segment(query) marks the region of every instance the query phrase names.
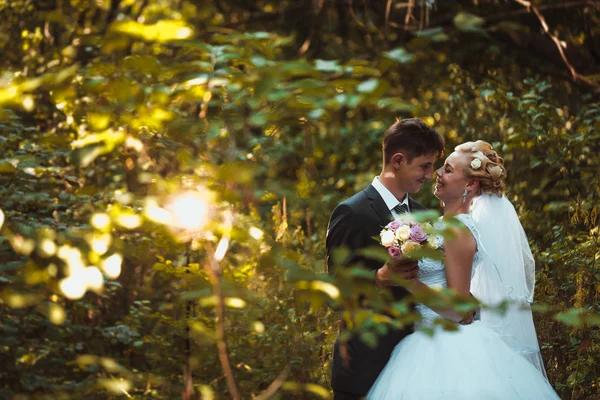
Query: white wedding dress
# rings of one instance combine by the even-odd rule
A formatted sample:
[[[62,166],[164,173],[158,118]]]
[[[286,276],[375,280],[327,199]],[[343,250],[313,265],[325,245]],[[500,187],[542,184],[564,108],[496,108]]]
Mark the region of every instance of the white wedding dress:
[[[423,400],[446,399],[469,400],[533,400],[560,399],[541,372],[522,356],[507,345],[497,333],[477,320],[469,325],[458,325],[458,331],[445,331],[439,326],[435,327],[435,334],[431,336],[419,330],[421,328],[434,327],[433,321],[440,317],[436,312],[423,305],[417,305],[417,310],[423,319],[416,324],[416,331],[405,338],[396,346],[386,366],[367,395],[368,400]],[[419,279],[430,287],[437,288],[447,286],[443,262],[426,259],[419,262]],[[476,225],[470,215],[462,214],[456,217],[469,228],[476,240],[478,248],[480,241]],[[475,269],[481,255],[477,251],[473,264]]]

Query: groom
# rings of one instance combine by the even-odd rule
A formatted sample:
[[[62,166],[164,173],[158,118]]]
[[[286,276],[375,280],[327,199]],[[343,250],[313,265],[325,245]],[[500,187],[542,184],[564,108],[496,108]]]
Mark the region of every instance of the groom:
[[[373,271],[376,277],[376,284],[380,286],[392,286],[391,276],[394,274],[405,279],[415,278],[418,268],[416,262],[401,261],[383,264],[356,254],[357,250],[379,244],[371,237],[378,236],[381,230],[387,223],[405,213],[427,210],[407,195],[418,192],[425,180],[431,180],[433,176],[434,164],[443,151],[444,141],[441,135],[417,118],[396,121],[385,133],[382,144],[383,166],[381,174],[366,188],[340,204],[335,208],[330,218],[326,241],[328,274],[335,274],[337,266],[333,264],[332,252],[339,247],[346,247],[351,253],[351,257],[343,267],[361,263],[368,269]],[[346,344],[347,361],[342,355],[339,340],[335,343],[332,367],[332,387],[334,391],[334,400],[357,400],[365,396],[386,364],[394,348],[399,341],[412,331],[412,326],[399,330],[391,330],[385,335],[378,338],[377,348],[370,348],[357,337],[351,338]],[[409,294],[402,286],[393,286],[391,291],[396,302]]]

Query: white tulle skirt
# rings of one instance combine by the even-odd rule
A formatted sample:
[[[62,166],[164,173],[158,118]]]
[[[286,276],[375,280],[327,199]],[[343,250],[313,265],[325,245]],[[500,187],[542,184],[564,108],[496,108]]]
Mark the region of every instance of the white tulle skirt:
[[[464,326],[459,326],[459,330],[450,332],[437,329],[433,337],[418,331],[406,337],[396,346],[388,363],[367,395],[368,400],[423,400],[444,399],[477,400],[533,400],[560,399],[543,375],[528,361],[508,346],[497,333],[479,323],[479,322]]]

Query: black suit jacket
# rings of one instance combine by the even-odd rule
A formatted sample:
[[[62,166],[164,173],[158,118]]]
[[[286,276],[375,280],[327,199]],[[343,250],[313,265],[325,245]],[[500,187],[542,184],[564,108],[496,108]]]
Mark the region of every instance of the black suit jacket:
[[[373,273],[382,266],[381,262],[363,257],[356,254],[357,250],[379,244],[373,237],[378,236],[382,228],[392,220],[392,215],[384,201],[375,188],[371,185],[337,206],[330,217],[326,242],[328,274],[336,274],[331,255],[334,249],[343,246],[351,250],[351,255],[346,265],[361,263]],[[401,330],[391,330],[384,336],[378,337],[378,345],[374,349],[365,344],[357,337],[351,338],[347,344],[347,351],[349,358],[347,367],[341,356],[339,342],[335,342],[332,369],[332,388],[337,391],[365,396],[386,364],[395,346],[400,340],[413,331],[412,327],[408,327]],[[404,287],[392,287],[392,293],[395,300],[400,300],[409,294]],[[409,208],[411,212],[427,210],[422,205],[409,198]]]

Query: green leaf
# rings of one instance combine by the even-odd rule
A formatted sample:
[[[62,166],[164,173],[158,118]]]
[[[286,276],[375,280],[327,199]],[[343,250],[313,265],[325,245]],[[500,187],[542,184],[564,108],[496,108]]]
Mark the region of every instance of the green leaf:
[[[541,165],[545,164],[545,160],[532,160],[530,164],[530,168],[533,169]]]
[[[424,327],[419,329],[419,332],[421,332],[425,334],[430,337],[433,337],[435,333],[435,329],[434,328]]]
[[[109,126],[111,119],[111,114],[107,113],[91,112],[88,115],[89,128],[93,131],[101,131],[106,130]]]
[[[571,205],[571,201],[553,201],[548,203],[543,207],[544,212],[545,211],[559,211],[563,210],[566,211],[568,210],[570,205]]]
[[[72,151],[71,155],[71,159],[73,163],[79,166],[84,168],[88,166],[98,157],[109,152],[104,145],[99,143],[95,143],[81,148],[77,148]]]
[[[194,31],[182,21],[178,20],[161,20],[154,24],[144,24],[133,21],[120,21],[112,24],[110,28],[112,32],[124,34],[137,38],[149,41],[164,42],[186,39],[190,38]]]
[[[434,249],[426,246],[422,246],[417,249],[405,255],[407,259],[419,260],[420,259],[427,258],[435,260],[443,260],[444,256],[442,252],[438,249]]]
[[[251,32],[245,33],[242,35],[237,35],[233,36],[236,38],[247,39],[270,39],[272,35],[272,34],[268,32],[264,32],[258,31],[256,32]]]
[[[125,133],[122,131],[115,131],[110,129],[102,133],[88,135],[81,139],[76,140],[71,143],[72,148],[79,148],[84,147],[91,144],[102,144],[108,147],[112,150],[114,148],[118,145],[124,142],[125,138]]]
[[[266,65],[266,61],[265,58],[258,56],[253,56],[252,58],[251,56],[251,61],[254,65],[258,67],[262,67]]]
[[[441,27],[426,29],[413,31],[412,34],[420,38],[425,38],[434,42],[443,42],[449,40],[449,36],[445,33]]]
[[[407,103],[395,98],[385,98],[378,101],[377,105],[381,108],[386,108],[393,112],[402,112],[411,113],[415,110],[415,106],[413,104]]]
[[[481,90],[480,95],[485,98],[487,99],[490,96],[496,93],[495,92],[494,90],[487,89],[483,89],[485,90]]]
[[[325,114],[325,110],[321,108],[317,108],[319,109],[312,110],[308,113],[308,117],[314,120],[318,120],[318,119]]]
[[[553,318],[568,325],[580,326],[582,322],[581,314],[581,310],[577,309],[571,309],[559,313]]]
[[[370,246],[359,250],[358,249],[357,254],[365,257],[369,259],[380,261],[384,263],[390,260],[390,257],[386,249],[382,246]]]
[[[349,258],[351,253],[349,249],[345,247],[337,247],[339,248],[335,248],[332,255],[334,264],[339,265],[341,265],[345,263],[348,258]]]
[[[434,210],[428,210],[426,211],[420,211],[412,213],[411,214],[411,215],[414,219],[415,220],[420,223],[426,222],[430,222],[432,223],[438,220],[440,214],[438,211]]]
[[[317,70],[324,72],[341,72],[342,68],[338,65],[337,60],[326,60],[316,59],[315,62],[315,66]]]
[[[514,32],[524,31],[525,32],[529,31],[529,27],[514,21],[502,21],[489,28],[490,31]]]
[[[285,391],[300,392],[308,392],[319,396],[324,399],[330,399],[330,394],[329,390],[319,385],[310,383],[308,384],[303,384],[295,382],[291,382],[287,381],[289,382],[285,382],[281,385],[281,389]]]
[[[16,172],[17,168],[10,163],[9,163],[5,161],[0,161],[0,174],[13,174]]]
[[[355,267],[350,269],[350,275],[354,278],[358,278],[370,280],[374,280],[375,278],[374,272],[370,270],[360,267]]]
[[[550,308],[549,306],[544,304],[539,304],[535,303],[531,305],[531,310],[534,312],[547,312],[551,309]]]
[[[411,62],[415,60],[415,56],[404,48],[400,47],[389,51],[384,53],[385,56],[390,59],[397,61],[401,63],[407,63]]]
[[[379,79],[373,78],[365,81],[361,83],[357,86],[357,91],[360,93],[370,93],[374,92],[377,87],[379,83]]]
[[[454,25],[461,31],[468,32],[483,32],[482,27],[485,22],[483,18],[473,14],[465,12],[460,12],[456,14],[453,20]]]
[[[124,59],[124,66],[129,69],[142,74],[159,74],[161,71],[161,65],[159,61],[154,57],[146,55],[132,55],[134,56],[129,56]]]
[[[121,395],[129,390],[132,386],[130,380],[120,379],[109,379],[103,378],[98,380],[98,384],[107,391],[112,393],[116,395]]]
[[[374,348],[377,346],[378,340],[377,336],[373,333],[371,332],[361,332],[360,337],[361,341],[369,346],[369,347]]]

